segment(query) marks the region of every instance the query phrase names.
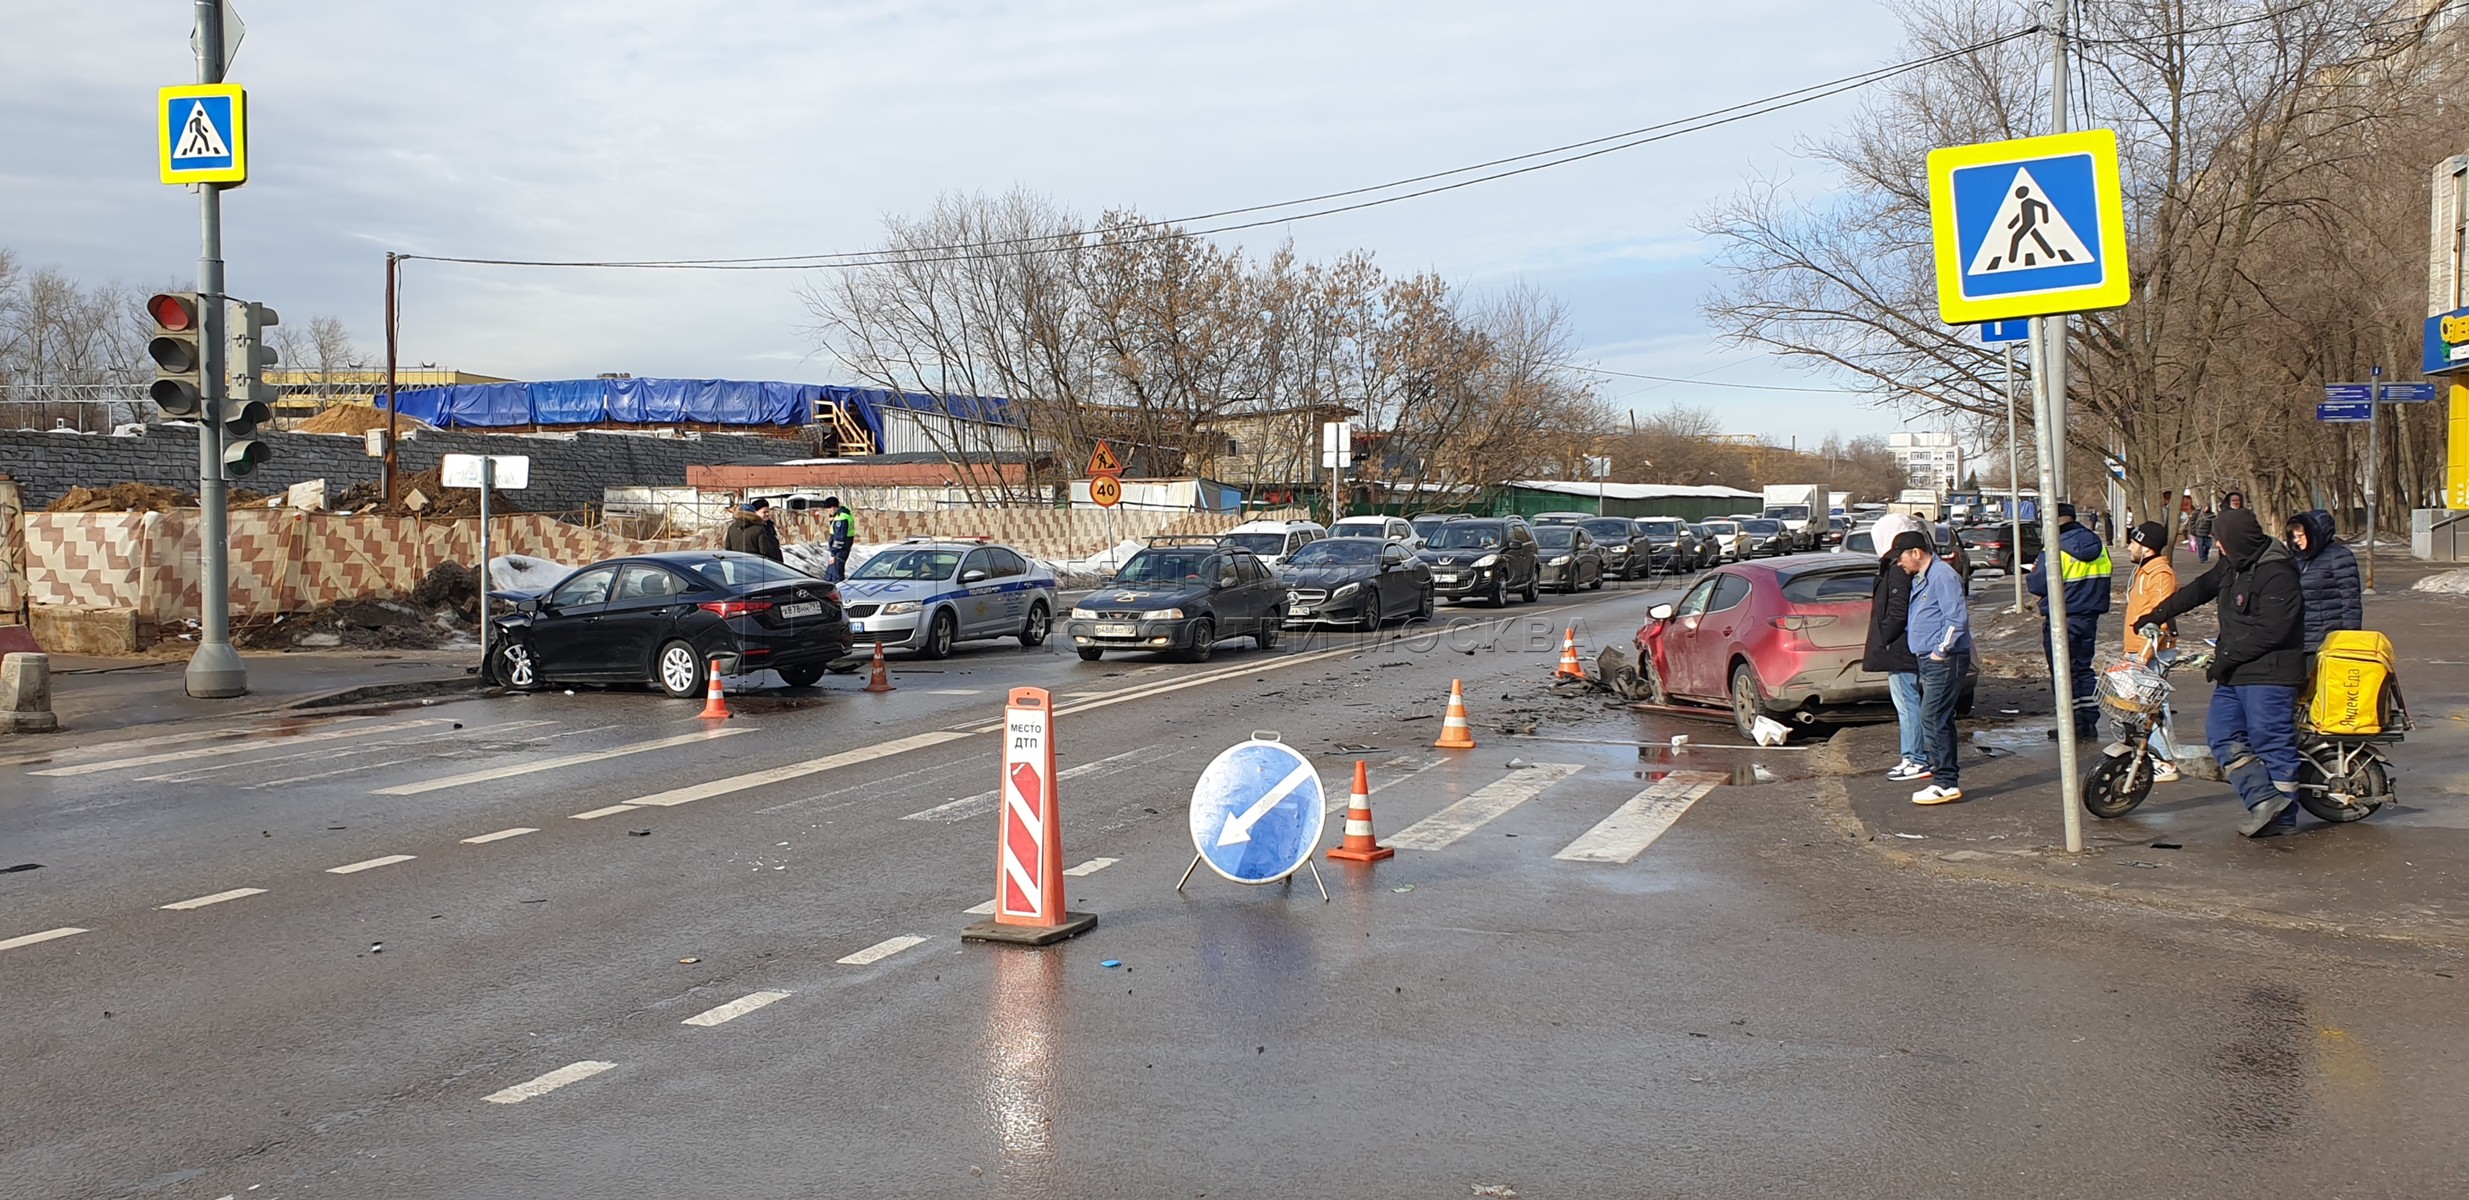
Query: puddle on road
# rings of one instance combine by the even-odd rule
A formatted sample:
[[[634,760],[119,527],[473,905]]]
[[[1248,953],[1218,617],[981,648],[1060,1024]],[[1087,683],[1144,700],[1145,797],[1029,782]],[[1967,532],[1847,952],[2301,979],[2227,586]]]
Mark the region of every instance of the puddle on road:
[[[2048,724],[2031,723],[2010,725],[1972,731],[1971,741],[1977,745],[2017,752],[2035,748],[2053,747],[2055,743],[2048,733],[2054,727]]]

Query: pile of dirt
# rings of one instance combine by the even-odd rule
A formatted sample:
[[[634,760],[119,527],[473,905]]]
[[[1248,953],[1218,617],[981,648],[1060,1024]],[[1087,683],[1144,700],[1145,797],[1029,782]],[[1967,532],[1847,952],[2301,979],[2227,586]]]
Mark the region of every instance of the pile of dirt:
[[[232,637],[237,647],[250,650],[320,649],[439,649],[476,645],[479,596],[476,573],[460,563],[446,563],[435,569],[416,586],[408,600],[368,599],[346,601],[310,612],[236,622]]]
[[[338,403],[330,406],[292,428],[297,432],[362,435],[368,430],[386,428],[388,415],[386,411],[372,405],[352,403]],[[395,428],[398,434],[433,430],[431,425],[409,416],[397,416]]]
[[[396,477],[394,503],[385,510],[400,515],[415,515],[433,517],[475,517],[479,515],[479,488],[449,488],[443,485],[440,469],[433,469]],[[517,514],[525,511],[503,490],[492,490],[491,515]],[[416,493],[424,503],[415,506],[412,499]]]
[[[74,487],[44,510],[53,513],[75,513],[117,511],[147,512],[196,507],[198,502],[193,494],[155,485],[138,483],[123,483],[102,488]]]
[[[376,482],[359,481],[350,484],[338,491],[330,493],[327,499],[328,511],[338,513],[351,513],[379,507],[383,496]]]

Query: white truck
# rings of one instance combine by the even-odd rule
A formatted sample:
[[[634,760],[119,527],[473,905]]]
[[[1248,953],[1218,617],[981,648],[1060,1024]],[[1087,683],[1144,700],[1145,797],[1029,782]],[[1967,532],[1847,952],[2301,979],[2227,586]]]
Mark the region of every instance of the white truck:
[[[1914,517],[1931,522],[1942,520],[1944,516],[1939,495],[1932,489],[1907,489],[1898,493],[1895,499],[1888,507],[1890,512]]]
[[[1761,516],[1780,521],[1789,533],[1796,551],[1816,549],[1828,515],[1829,492],[1821,485],[1768,485],[1763,488],[1764,500]]]

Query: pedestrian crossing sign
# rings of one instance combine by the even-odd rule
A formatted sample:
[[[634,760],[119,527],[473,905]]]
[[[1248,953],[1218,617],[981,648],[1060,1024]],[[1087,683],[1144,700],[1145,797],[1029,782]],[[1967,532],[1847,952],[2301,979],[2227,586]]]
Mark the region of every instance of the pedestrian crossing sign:
[[[2088,130],[2049,136],[1937,149],[1927,159],[1941,318],[1951,324],[1966,324],[2123,307],[2131,295],[2115,132]]]
[[[245,89],[239,84],[204,84],[160,88],[157,111],[160,176],[162,183],[179,185],[213,183],[236,186],[247,181]]]

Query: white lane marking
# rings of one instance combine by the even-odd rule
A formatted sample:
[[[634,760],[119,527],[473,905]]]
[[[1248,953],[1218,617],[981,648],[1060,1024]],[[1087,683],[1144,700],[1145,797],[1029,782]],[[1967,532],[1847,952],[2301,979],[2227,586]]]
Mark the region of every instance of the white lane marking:
[[[636,805],[621,803],[580,813],[572,814],[569,819],[580,820],[593,820],[608,816],[636,810]]]
[[[767,815],[863,790],[870,795],[880,794],[894,782],[929,775],[938,775],[966,768],[983,770],[990,759],[971,757],[933,764],[887,775],[866,782],[829,789],[814,795],[759,809],[758,813]]]
[[[90,930],[77,927],[62,927],[36,933],[0,940],[0,950],[7,950],[35,944],[84,933]]]
[[[417,856],[408,854],[394,854],[327,869],[327,873],[342,874],[349,874],[412,860]]]
[[[1537,763],[1473,792],[1438,812],[1405,828],[1388,839],[1388,845],[1398,849],[1437,850],[1447,847],[1562,780],[1584,769],[1578,764]]]
[[[1702,771],[1676,771],[1653,783],[1553,856],[1557,860],[1619,864],[1629,864],[1647,849],[1695,803],[1730,776]]]
[[[983,689],[934,689],[928,691],[927,694],[941,696],[976,696],[985,694]]]
[[[75,776],[206,757],[215,757],[311,743],[369,736],[452,723],[448,718],[429,718],[380,725],[333,729],[312,733],[245,740],[229,744],[195,749],[168,751],[131,758],[70,765],[30,772],[42,776]]]
[[[929,747],[966,738],[969,734],[952,731],[936,731],[771,769],[743,774],[638,797],[628,803],[638,805],[671,806],[755,788],[883,758],[893,757]]]
[[[305,760],[327,761],[335,757],[333,749],[314,750],[222,763],[138,778],[150,782],[190,782],[226,771],[253,770],[275,764]],[[319,779],[335,775],[384,767],[418,760],[419,755],[404,758],[359,764],[339,770],[273,780],[246,786],[252,789],[287,786],[294,782]],[[407,738],[387,742],[383,748],[389,752],[415,748],[448,744],[459,746],[468,745],[467,735],[459,730],[442,734]],[[553,724],[547,720],[527,720],[480,727],[472,732],[490,732]]]
[[[1286,656],[1185,677],[1162,683],[1119,689],[1088,701],[1059,705],[1055,710],[1055,716],[1069,715],[1200,686],[1248,674],[1269,672],[1343,656],[1362,655],[1378,647],[1370,646],[1348,646],[1325,651]],[[970,733],[993,733],[1003,729],[1002,721],[971,728]]]
[[[1112,857],[1098,857],[1064,870],[1063,875],[1075,877],[1086,877],[1118,863],[1120,859]]]
[[[1401,773],[1375,777],[1381,779],[1372,786],[1366,796],[1376,796],[1388,788],[1442,765],[1443,760],[1414,764],[1412,760],[1401,760],[1386,765],[1394,767],[1411,767]],[[1342,780],[1331,781],[1324,778],[1324,793],[1327,797],[1324,815],[1342,812],[1346,809],[1351,798],[1352,778],[1350,770]]]
[[[460,840],[465,844],[484,844],[538,832],[536,827],[516,827],[476,836]]]
[[[902,935],[886,939],[876,944],[836,960],[839,965],[869,965],[918,945],[930,939],[926,936]]]
[[[957,822],[995,811],[1002,793],[999,789],[984,792],[906,815],[900,819],[941,822]],[[1150,754],[1158,748],[1154,745],[1057,771],[1057,781],[1076,780],[1093,774],[1110,773],[1107,768],[1126,769],[1115,765]],[[1152,756],[1149,761],[1160,761],[1184,753],[1179,749]]]
[[[313,774],[288,776],[252,784],[238,785],[241,790],[262,790],[272,788],[286,788],[305,782],[387,768],[419,760],[409,758],[360,763]],[[247,763],[226,764],[232,767],[256,768],[266,764],[254,760]],[[302,757],[324,757],[320,754]],[[205,771],[215,771],[223,768],[217,767]],[[203,771],[194,774],[207,773]]]
[[[961,911],[967,915],[992,915],[995,910],[995,901],[989,900],[976,905],[971,906]]]
[[[782,991],[758,991],[683,1020],[681,1024],[705,1027],[717,1026],[786,998],[793,993]]]
[[[568,755],[537,762],[508,765],[423,781],[375,789],[373,795],[406,796],[607,760],[750,732],[749,727],[722,727],[601,750]]]
[[[513,1104],[543,1095],[573,1083],[590,1078],[614,1068],[616,1064],[602,1061],[585,1060],[556,1069],[529,1081],[509,1087],[485,1097],[486,1102],[500,1104]]]
[[[243,887],[222,892],[158,906],[162,910],[178,911],[195,909],[227,901],[265,893],[265,888]]]

